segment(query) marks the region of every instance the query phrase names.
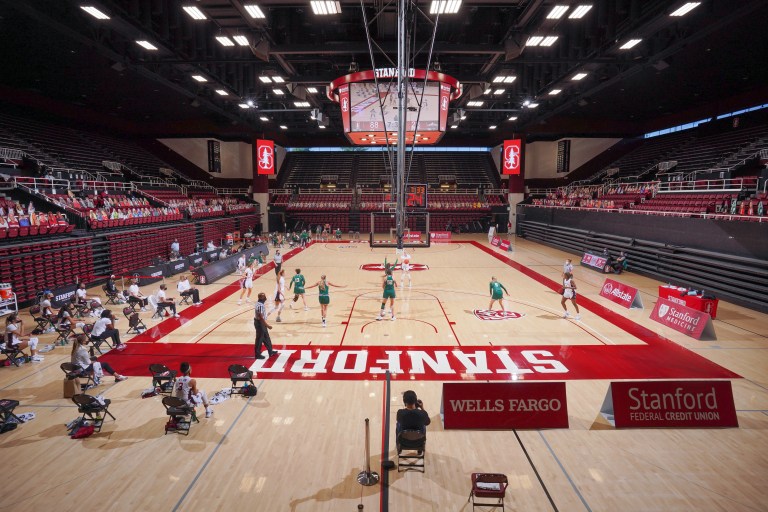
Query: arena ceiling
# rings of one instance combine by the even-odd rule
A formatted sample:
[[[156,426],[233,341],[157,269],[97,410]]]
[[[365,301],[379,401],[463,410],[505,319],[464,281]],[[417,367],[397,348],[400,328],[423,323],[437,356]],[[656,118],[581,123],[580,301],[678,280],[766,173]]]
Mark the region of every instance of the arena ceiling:
[[[372,68],[362,9],[367,17],[376,67],[389,67],[396,58],[396,3],[383,0],[340,1],[341,14],[315,15],[308,0],[0,0],[0,91],[4,99],[128,132],[158,135],[203,136],[248,140],[262,135],[290,145],[344,144],[339,107],[324,95],[325,85],[355,68]],[[671,16],[687,0],[463,0],[457,13],[439,15],[431,64],[464,83],[464,94],[451,105],[451,114],[462,108],[466,115],[442,140],[447,145],[493,145],[515,132],[543,138],[570,135],[636,134],[766,100],[768,91],[767,40],[768,3],[763,0],[704,0],[684,16]],[[412,11],[415,47],[423,47],[411,64],[417,68],[425,67],[436,15],[430,14],[431,0],[419,0]],[[551,46],[529,46],[531,36],[558,37]],[[330,119],[324,130],[309,116],[317,108]],[[98,20],[81,7],[96,7],[110,19]],[[580,18],[570,17],[581,4],[593,6]],[[196,7],[205,19],[195,20],[183,7]],[[569,7],[559,18],[548,18],[558,5]],[[245,7],[258,6],[264,17],[253,17]],[[632,49],[620,49],[629,39],[642,39]],[[135,41],[146,40],[158,50],[146,50]],[[512,83],[493,82],[499,76],[516,77]],[[216,38],[225,36],[234,44],[224,47]],[[468,101],[483,101],[480,107],[468,107]],[[572,78],[579,73],[587,74],[579,81]]]

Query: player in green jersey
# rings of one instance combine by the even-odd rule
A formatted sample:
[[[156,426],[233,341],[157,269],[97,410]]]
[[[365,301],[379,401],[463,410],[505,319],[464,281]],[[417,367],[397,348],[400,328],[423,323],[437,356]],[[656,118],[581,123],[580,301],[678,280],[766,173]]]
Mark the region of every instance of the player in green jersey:
[[[386,271],[387,272],[382,283],[383,295],[379,315],[375,320],[382,320],[387,299],[390,301],[391,317],[393,321],[396,319],[394,311],[394,300],[396,296],[395,291],[397,284],[392,274],[392,269]]]
[[[309,310],[305,298],[305,279],[301,272],[300,268],[295,269],[296,274],[292,277],[289,286],[289,290],[293,289],[294,295],[293,302],[297,302],[300,296],[304,306],[305,311]]]
[[[305,288],[308,289],[318,287],[319,291],[318,297],[321,310],[322,326],[326,328],[327,309],[330,301],[329,292],[329,287],[331,286],[343,288],[346,285],[336,285],[326,280],[326,275],[322,275],[320,281]]]
[[[497,281],[496,277],[492,277],[489,287],[491,295],[491,300],[487,309],[491,310],[495,301],[498,301],[502,311],[506,311],[503,302],[503,293],[506,293],[508,297],[509,294],[505,287],[499,282]]]

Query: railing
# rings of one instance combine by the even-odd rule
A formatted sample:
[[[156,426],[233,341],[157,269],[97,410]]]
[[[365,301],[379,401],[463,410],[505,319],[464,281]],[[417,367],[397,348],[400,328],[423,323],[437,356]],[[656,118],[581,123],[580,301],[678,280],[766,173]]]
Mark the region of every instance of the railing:
[[[215,188],[211,185],[203,181],[199,180],[187,180],[188,182],[186,186],[188,187],[197,188],[201,188],[215,190]]]
[[[272,189],[268,192],[271,194],[278,195],[288,194],[289,195],[293,194],[293,190],[291,189]]]
[[[78,181],[84,189],[91,190],[115,190],[130,191],[134,189],[134,187],[131,183],[88,180],[81,180],[83,181]]]
[[[24,155],[24,152],[18,149],[7,148],[5,147],[0,147],[0,158],[10,159],[14,160],[18,159],[22,159]]]
[[[221,195],[249,195],[249,192],[247,188],[217,188],[215,190],[216,194]]]
[[[701,192],[713,191],[728,192],[738,192],[744,189],[744,178],[734,178],[730,179],[699,180],[685,181],[673,181],[660,183],[657,193]],[[755,183],[755,192],[757,192],[757,183]]]
[[[337,194],[351,194],[354,192],[350,189],[340,189],[324,189],[320,190],[314,189],[299,189],[299,194],[326,194],[330,195]],[[285,193],[290,193],[289,191]]]
[[[507,195],[510,191],[506,189],[485,189],[484,194],[487,195]]]
[[[70,182],[67,180],[52,178],[53,179],[22,177],[14,177],[12,180],[16,186],[34,194],[39,193],[38,188],[48,188],[50,187],[54,189],[59,188],[69,190],[70,186]]]
[[[438,181],[441,182],[456,182],[456,176],[454,175],[438,175]]]
[[[765,222],[768,223],[768,216],[754,216],[720,213],[673,212],[660,210],[649,210],[594,208],[569,206],[522,204],[523,207],[550,208],[566,209],[571,210],[601,212],[631,214],[644,215],[652,215],[678,217],[699,218],[721,220],[731,220],[748,221],[761,223]]]

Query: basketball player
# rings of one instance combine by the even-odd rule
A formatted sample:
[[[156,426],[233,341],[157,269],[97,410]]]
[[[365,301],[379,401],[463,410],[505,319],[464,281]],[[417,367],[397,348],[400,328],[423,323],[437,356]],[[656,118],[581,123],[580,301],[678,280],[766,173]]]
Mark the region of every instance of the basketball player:
[[[182,362],[180,366],[180,373],[183,375],[175,380],[173,395],[187,402],[188,405],[194,407],[200,404],[204,405],[205,409],[205,417],[208,418],[213,414],[213,409],[211,408],[205,391],[198,390],[196,380],[191,378],[191,365],[187,362]]]
[[[326,275],[322,275],[320,281],[305,288],[307,289],[317,287],[318,287],[319,291],[318,297],[321,309],[322,326],[326,328],[327,309],[330,301],[329,294],[329,287],[331,286],[343,288],[347,285],[336,285],[326,280]]]
[[[397,284],[392,275],[392,271],[388,270],[382,283],[383,295],[379,315],[375,320],[383,320],[384,310],[388,298],[390,302],[391,314],[392,314],[391,318],[392,322],[396,319],[394,311],[394,300],[396,296],[395,291]]]
[[[565,312],[562,318],[569,318],[570,314],[567,309],[566,303],[567,299],[571,301],[576,311],[575,321],[581,319],[579,308],[576,301],[576,284],[571,273],[565,272],[563,280],[562,295],[561,304]]]
[[[252,277],[253,279],[253,269],[252,265],[250,266],[246,266],[244,273],[244,276],[241,281],[241,293],[237,304],[240,305],[242,304],[242,300],[247,291],[246,303],[250,303],[250,297],[252,292],[253,284]]]
[[[401,280],[400,287],[403,288],[405,283],[405,279],[407,276],[409,288],[412,286],[412,282],[410,272],[411,268],[410,261],[411,256],[405,249],[402,255],[403,260],[401,264]]]
[[[503,303],[503,296],[502,289],[509,297],[509,294],[505,287],[499,282],[497,281],[496,277],[492,277],[489,287],[491,295],[491,300],[487,309],[491,310],[495,301],[498,301],[500,307],[502,311],[506,311]]]
[[[305,311],[309,310],[305,300],[305,279],[301,272],[300,268],[295,269],[296,275],[292,277],[289,286],[289,291],[292,287],[295,295],[293,301],[296,302],[300,296],[304,306]]]
[[[285,286],[284,269],[281,269],[277,277],[276,283],[276,287],[274,297],[274,307],[273,312],[276,311],[277,315],[276,322],[282,322],[280,315],[282,310],[284,306],[285,296],[284,297]]]

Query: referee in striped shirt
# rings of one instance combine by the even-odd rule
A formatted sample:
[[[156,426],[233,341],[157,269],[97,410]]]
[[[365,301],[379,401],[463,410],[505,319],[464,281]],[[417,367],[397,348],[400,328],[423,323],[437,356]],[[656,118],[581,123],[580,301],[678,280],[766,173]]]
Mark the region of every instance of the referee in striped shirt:
[[[255,359],[262,359],[266,358],[261,353],[262,344],[265,345],[268,351],[269,357],[276,356],[277,352],[273,350],[269,331],[272,327],[266,320],[267,316],[265,307],[266,297],[265,293],[262,292],[258,294],[258,299],[255,305],[255,310],[254,325],[256,330],[255,347]]]

